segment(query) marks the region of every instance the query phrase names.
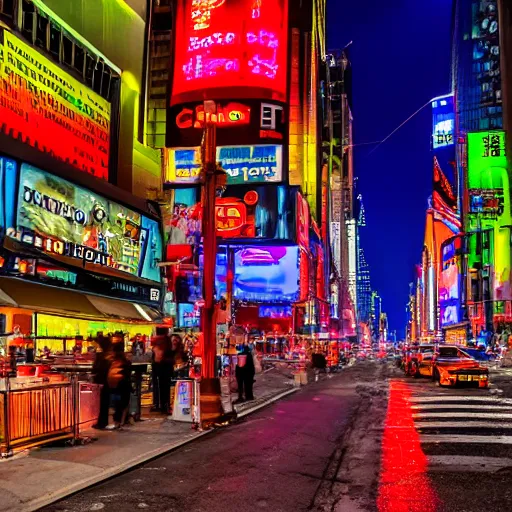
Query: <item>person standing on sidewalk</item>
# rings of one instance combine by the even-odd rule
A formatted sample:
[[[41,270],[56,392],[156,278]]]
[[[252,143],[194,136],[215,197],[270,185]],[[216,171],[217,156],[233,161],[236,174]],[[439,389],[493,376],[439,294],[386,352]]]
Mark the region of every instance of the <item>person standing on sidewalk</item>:
[[[112,358],[112,344],[110,339],[100,334],[97,339],[100,350],[96,352],[92,370],[93,378],[93,382],[102,386],[100,393],[100,398],[99,413],[97,421],[93,428],[100,429],[104,429],[109,423],[110,391],[107,380]]]
[[[169,414],[170,410],[170,396],[171,382],[175,360],[170,337],[167,335],[158,337],[155,341],[153,348],[153,362],[152,366],[154,393],[154,408],[164,414]]]
[[[106,427],[107,430],[114,430],[120,428],[124,423],[127,416],[131,390],[131,364],[126,357],[124,350],[124,342],[118,342],[113,345],[113,355],[112,362],[109,369],[107,381],[111,392],[114,405],[114,422]]]
[[[253,392],[253,388],[255,372],[255,368],[251,350],[248,345],[244,345],[240,354],[239,353],[235,374],[236,372],[236,376],[238,387],[238,402],[243,402],[245,394],[245,400],[254,400]]]

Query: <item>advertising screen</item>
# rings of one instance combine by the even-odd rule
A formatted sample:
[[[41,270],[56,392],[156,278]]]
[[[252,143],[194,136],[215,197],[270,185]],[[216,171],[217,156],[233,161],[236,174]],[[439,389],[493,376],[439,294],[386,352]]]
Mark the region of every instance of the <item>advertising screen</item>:
[[[231,98],[264,98],[286,101],[287,19],[287,0],[179,0],[175,28],[175,56],[171,104],[203,100],[205,93],[212,99]]]
[[[259,317],[262,318],[278,319],[291,318],[292,316],[292,306],[259,306]]]
[[[162,242],[158,222],[65,180],[23,163],[20,172],[16,228],[8,228],[8,235],[41,251],[67,263],[105,274],[131,275],[157,282],[161,282],[160,269],[156,266],[157,260],[162,260]]]
[[[293,302],[297,300],[299,292],[298,257],[298,246],[287,247],[281,246],[252,246],[237,249],[234,254],[235,269],[234,273],[233,294],[234,298],[250,302]]]
[[[447,95],[432,100],[432,114],[433,118],[432,141],[433,149],[454,145],[455,141],[454,137],[455,133],[455,123],[454,100],[453,95]]]
[[[14,225],[15,205],[15,191],[17,174],[16,171],[16,163],[12,160],[0,156],[0,237],[4,235],[7,228]]]
[[[442,268],[439,281],[439,303],[441,315],[441,324],[443,328],[460,322],[460,270],[459,266],[460,262],[460,258],[455,249],[455,242],[451,242],[442,246]]]
[[[217,146],[217,160],[227,174],[227,183],[232,185],[249,183],[282,182],[282,145],[246,145],[244,146]],[[192,184],[200,182],[201,160],[201,149],[197,148],[173,148],[168,150],[168,155],[166,173],[166,183],[171,184]]]
[[[296,193],[294,189],[281,185],[273,187],[261,186],[249,187],[236,185],[227,187],[222,197],[216,199],[216,212],[217,234],[220,238],[249,238],[295,240],[295,209]],[[199,244],[201,237],[202,210],[200,204],[199,187],[174,190],[174,206],[164,213],[164,227],[166,244],[177,245],[187,244],[192,245]]]
[[[506,179],[507,160],[505,142],[505,131],[491,131],[489,132],[478,132],[468,133],[468,176],[470,207],[470,213],[477,213],[484,217],[496,217],[502,214],[504,210],[504,178]]]
[[[195,308],[193,304],[183,303],[178,305],[178,326],[181,328],[186,328],[199,327],[200,323],[200,310]]]
[[[96,177],[107,180],[110,145],[110,125],[111,107],[110,103],[78,81],[36,50],[8,31],[0,27],[0,130],[6,135],[11,135],[52,156]]]

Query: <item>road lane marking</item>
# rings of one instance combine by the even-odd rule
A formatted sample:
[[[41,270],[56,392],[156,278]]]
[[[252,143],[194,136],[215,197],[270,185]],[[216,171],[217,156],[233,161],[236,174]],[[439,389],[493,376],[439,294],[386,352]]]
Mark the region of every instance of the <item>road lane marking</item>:
[[[512,429],[512,423],[502,422],[488,422],[484,421],[480,422],[476,421],[465,423],[463,421],[451,422],[446,422],[416,422],[416,427],[419,429],[434,429],[457,428],[461,429],[474,428],[506,429]]]
[[[502,413],[476,412],[427,412],[425,413],[417,413],[413,414],[413,418],[423,419],[432,418],[452,418],[469,419],[473,418],[482,419],[493,419],[512,420],[512,414]]]
[[[512,436],[496,436],[492,434],[487,436],[483,435],[460,435],[456,434],[452,435],[446,434],[439,435],[431,434],[420,435],[420,442],[423,444],[451,444],[455,443],[460,444],[497,444],[512,445]]]
[[[492,472],[505,468],[512,467],[512,459],[501,457],[489,457],[458,455],[435,455],[431,456],[427,456],[429,466],[429,470],[439,471]]]

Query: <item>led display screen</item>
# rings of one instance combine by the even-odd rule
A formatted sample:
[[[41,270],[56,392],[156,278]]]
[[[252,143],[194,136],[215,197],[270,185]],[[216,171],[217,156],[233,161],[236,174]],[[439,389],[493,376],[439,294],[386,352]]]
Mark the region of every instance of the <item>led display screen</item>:
[[[442,249],[442,268],[439,281],[439,303],[441,315],[441,324],[443,328],[460,322],[460,262],[460,257],[455,248],[455,242],[451,242],[444,245]]]
[[[253,187],[235,185],[227,187],[222,197],[216,199],[216,213],[217,235],[223,239],[236,238],[260,238],[290,240],[295,240],[295,221],[294,217],[296,196],[295,190],[289,187],[281,185],[272,187],[262,185]],[[174,205],[163,214],[165,238],[167,244],[176,245],[198,245],[201,238],[201,227],[202,211],[200,205],[199,188],[187,188],[174,190]]]
[[[504,212],[504,177],[506,180],[506,173],[507,163],[505,143],[505,132],[501,131],[474,132],[468,134],[468,176],[470,207],[470,213],[478,214],[483,217],[495,218]]]
[[[181,328],[186,328],[199,327],[200,323],[200,310],[195,308],[193,304],[183,303],[178,305],[178,326]]]
[[[250,302],[293,302],[297,300],[299,292],[298,257],[298,246],[287,247],[281,246],[251,246],[236,249],[234,255],[234,262],[235,268],[234,272],[233,293],[234,298]]]
[[[206,92],[210,98],[265,98],[284,101],[286,97],[287,28],[287,0],[179,0],[175,26],[175,57],[171,104],[203,100]]]
[[[32,47],[0,26],[0,130],[6,135],[11,135],[82,171],[107,181],[110,144],[110,128],[111,106],[109,102],[82,84]]]
[[[272,145],[253,145],[249,146],[217,146],[217,160],[227,174],[227,184],[234,184],[276,182],[282,181],[282,146]],[[168,149],[168,163],[166,171],[166,183],[196,183],[200,181],[201,161],[201,148],[188,148],[186,149]]]
[[[42,252],[67,263],[105,274],[131,275],[160,283],[160,270],[156,265],[162,258],[162,242],[158,222],[63,179],[26,164],[22,164],[20,173],[16,227],[9,228],[6,234]]]
[[[292,310],[291,306],[259,306],[259,317],[262,318],[278,319],[291,318],[292,316]]]
[[[432,145],[434,149],[442,147],[454,145],[455,141],[454,135],[455,133],[455,122],[454,101],[453,94],[433,99],[432,101],[433,128],[432,133]]]
[[[4,235],[7,228],[14,225],[15,205],[15,191],[17,175],[16,171],[17,167],[15,162],[7,158],[0,157],[0,236]]]

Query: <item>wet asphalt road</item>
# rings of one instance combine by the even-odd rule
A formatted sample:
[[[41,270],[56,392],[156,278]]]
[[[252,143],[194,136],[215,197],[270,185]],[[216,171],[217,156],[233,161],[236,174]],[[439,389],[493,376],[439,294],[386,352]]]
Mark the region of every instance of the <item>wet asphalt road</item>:
[[[237,424],[210,434],[174,452],[114,479],[45,509],[49,511],[119,511],[140,509],[181,512],[232,512],[247,511],[298,512],[311,510],[317,512],[352,512],[367,511],[390,512],[507,512],[512,510],[512,399],[491,394],[488,390],[440,388],[429,380],[404,378],[403,374],[391,365],[374,362],[363,362],[301,390],[297,393],[254,414]],[[395,411],[390,404],[394,393],[405,393],[408,399]],[[386,439],[394,445],[394,452],[386,448]],[[387,501],[381,498],[386,484]],[[495,381],[505,383],[508,379],[502,376]],[[411,418],[405,428],[403,418]]]
[[[346,369],[332,377],[310,385],[286,399],[278,402],[248,417],[244,421],[200,439],[170,454],[94,488],[45,509],[49,511],[119,511],[141,509],[183,512],[224,512],[261,511],[284,512],[329,509],[336,498],[332,491],[334,483],[344,487],[336,496],[352,492],[362,492],[361,485],[367,485],[363,492],[369,503],[375,498],[378,481],[379,442],[377,435],[368,460],[369,467],[367,483],[360,481],[358,488],[347,489],[347,484],[336,482],[341,464],[346,455],[345,450],[340,450],[348,436],[356,428],[355,420],[366,416],[357,413],[372,402],[370,391],[384,369],[382,365],[368,363]],[[381,418],[385,411],[385,399],[382,397]]]

